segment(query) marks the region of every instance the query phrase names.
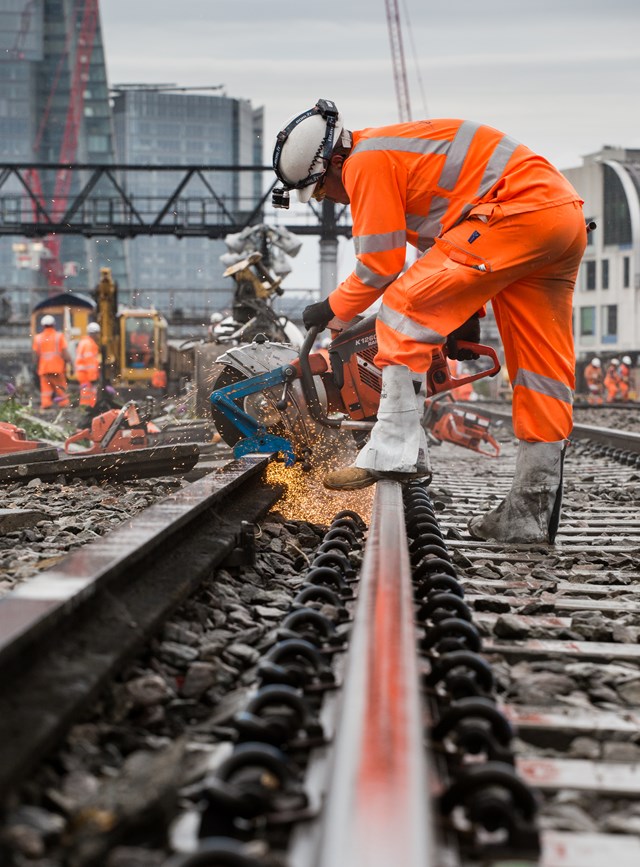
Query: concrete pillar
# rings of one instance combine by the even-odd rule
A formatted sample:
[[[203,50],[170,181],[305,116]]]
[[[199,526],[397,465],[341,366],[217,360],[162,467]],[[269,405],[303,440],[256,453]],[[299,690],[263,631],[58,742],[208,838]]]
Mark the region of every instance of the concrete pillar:
[[[337,272],[337,260],[338,240],[335,238],[321,238],[319,243],[320,251],[320,298],[325,299],[336,287],[338,281]]]

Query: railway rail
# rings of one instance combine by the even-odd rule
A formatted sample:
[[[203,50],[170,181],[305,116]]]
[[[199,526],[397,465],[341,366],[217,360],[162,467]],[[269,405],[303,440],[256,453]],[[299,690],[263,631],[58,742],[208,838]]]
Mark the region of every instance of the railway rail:
[[[366,529],[356,513],[341,510],[342,495],[331,495],[336,517],[294,569],[289,614],[283,604],[281,625],[270,620],[263,647],[247,670],[245,703],[218,715],[206,734],[222,757],[197,781],[174,780],[173,820],[192,831],[159,840],[92,828],[101,845],[73,849],[74,825],[45,852],[48,864],[125,864],[168,865],[213,864],[280,867],[398,864],[454,867],[514,860],[542,867],[603,867],[612,857],[623,867],[640,861],[640,730],[639,470],[635,437],[612,443],[605,433],[576,436],[568,452],[563,518],[555,545],[501,545],[469,539],[466,519],[503,496],[511,480],[516,448],[504,419],[500,459],[482,458],[446,444],[433,450],[434,481],[429,489],[379,482]],[[52,798],[38,789],[36,768],[117,672],[207,576],[222,568],[250,575],[255,538],[283,491],[265,481],[266,458],[248,457],[199,480],[0,600],[0,665],[4,666],[0,742],[0,785],[6,806],[0,841],[16,826],[11,813],[30,801],[49,806]],[[7,844],[11,866],[24,864],[24,851]],[[204,737],[200,713],[192,708],[200,738]],[[176,746],[168,739],[156,751],[168,752]]]

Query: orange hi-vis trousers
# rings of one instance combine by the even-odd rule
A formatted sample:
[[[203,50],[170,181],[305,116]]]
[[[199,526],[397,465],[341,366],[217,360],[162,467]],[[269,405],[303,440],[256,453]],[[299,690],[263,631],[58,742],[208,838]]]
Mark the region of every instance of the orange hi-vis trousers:
[[[574,286],[587,238],[581,203],[574,202],[535,211],[503,216],[499,204],[488,214],[471,213],[468,218],[436,240],[433,247],[385,290],[377,319],[378,353],[374,362],[379,366],[405,365],[418,374],[429,369],[433,350],[445,342],[446,336],[491,300],[504,348],[506,364],[513,390],[513,421],[516,438],[527,441],[553,442],[567,438],[572,429],[572,405],[575,382],[575,358],[572,327],[572,302]]]
[[[40,375],[41,409],[51,408],[54,404],[60,407],[68,407],[70,403],[67,391],[67,381],[64,373],[45,373]]]

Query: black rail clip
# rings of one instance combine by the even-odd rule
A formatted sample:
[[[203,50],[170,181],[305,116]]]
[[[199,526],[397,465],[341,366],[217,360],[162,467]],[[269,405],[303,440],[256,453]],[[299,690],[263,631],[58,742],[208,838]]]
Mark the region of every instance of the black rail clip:
[[[220,565],[222,569],[230,570],[238,570],[255,564],[256,554],[256,529],[254,524],[242,520],[235,547],[229,553]]]

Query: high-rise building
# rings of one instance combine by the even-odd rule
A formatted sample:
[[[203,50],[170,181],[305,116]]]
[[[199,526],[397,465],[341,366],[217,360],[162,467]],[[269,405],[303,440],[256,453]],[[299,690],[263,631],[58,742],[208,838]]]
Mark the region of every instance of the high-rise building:
[[[110,163],[114,161],[112,121],[97,0],[0,0],[0,161],[21,163]],[[120,284],[126,286],[128,282],[122,243],[116,239],[86,239],[81,236],[60,236],[59,261],[64,272],[59,289],[47,269],[47,261],[39,271],[34,267],[48,250],[40,243],[14,237],[0,238],[0,286],[7,287],[15,311],[24,313],[35,298],[25,290],[58,291],[62,289],[90,289],[97,283],[100,267],[109,266]],[[86,180],[76,177],[68,189],[57,172],[43,171],[38,174],[43,195],[48,199],[55,198],[62,212],[76,190],[73,185]]]
[[[179,88],[168,85],[127,85],[114,88],[113,111],[118,161],[128,165],[261,166],[262,160],[263,109],[253,109],[249,101],[218,94],[180,92]],[[202,316],[224,308],[231,300],[234,282],[222,276],[224,268],[218,259],[227,249],[222,241],[199,237],[139,236],[126,242],[132,286],[141,305],[149,303],[170,314],[181,311],[186,316]],[[184,192],[192,205],[194,222],[200,222],[202,209],[211,208],[211,222],[223,221],[218,215],[226,214],[241,222],[253,212],[260,200],[262,179],[261,172],[208,172],[205,180],[195,175]],[[184,173],[158,170],[151,173],[126,173],[127,192],[142,209],[152,212],[175,190]],[[188,215],[180,215],[188,224]]]

